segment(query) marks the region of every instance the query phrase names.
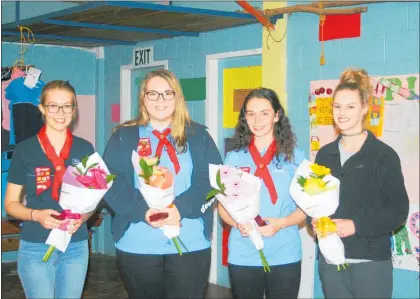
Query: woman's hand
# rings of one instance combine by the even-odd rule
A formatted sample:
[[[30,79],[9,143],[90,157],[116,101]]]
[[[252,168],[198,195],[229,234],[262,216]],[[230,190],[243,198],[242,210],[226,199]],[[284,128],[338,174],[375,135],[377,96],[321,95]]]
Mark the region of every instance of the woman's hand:
[[[252,231],[252,228],[253,230],[252,224],[248,223],[244,223],[242,224],[238,224],[237,226],[240,232],[243,237],[248,237],[250,232]]]
[[[162,219],[154,221],[150,221],[150,216],[155,215],[153,214],[161,213],[161,211],[157,209],[151,208],[146,212],[145,217],[146,222],[151,226],[155,228],[158,228],[162,226],[163,225],[163,221]]]
[[[165,219],[163,219],[163,224],[166,225],[173,225],[171,226],[179,225],[181,218],[180,214],[176,206],[172,204],[171,207],[160,210],[160,212],[167,213],[168,213],[168,217]]]
[[[268,224],[264,226],[259,226],[258,228],[261,234],[265,237],[271,237],[276,234],[279,230],[287,226],[286,225],[285,221],[286,222],[285,218],[264,218],[262,219],[268,223]]]
[[[67,231],[72,234],[73,234],[80,228],[83,223],[82,219],[72,219],[69,224],[68,227]]]
[[[349,219],[332,219],[332,220],[336,225],[337,232],[336,230],[336,232],[339,237],[344,238],[351,236],[355,234],[355,226],[353,221]]]
[[[46,229],[52,229],[57,228],[61,225],[63,221],[61,220],[56,219],[51,215],[58,216],[60,215],[60,213],[56,211],[51,209],[48,209],[38,210],[35,209],[31,212],[33,221],[35,221],[39,223]]]

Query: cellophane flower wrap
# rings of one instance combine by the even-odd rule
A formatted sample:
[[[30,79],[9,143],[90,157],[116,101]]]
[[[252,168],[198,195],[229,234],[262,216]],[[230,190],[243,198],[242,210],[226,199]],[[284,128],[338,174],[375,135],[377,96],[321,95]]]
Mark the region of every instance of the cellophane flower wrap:
[[[327,263],[337,265],[339,270],[346,267],[344,246],[340,238],[336,233],[336,227],[334,222],[328,217],[336,211],[339,204],[339,199],[340,181],[330,174],[330,169],[320,165],[304,160],[297,169],[290,187],[290,193],[293,199],[300,208],[310,217],[318,219],[316,223],[316,227],[319,233],[318,238],[319,248]]]
[[[261,220],[259,215],[260,207],[260,198],[261,182],[260,178],[236,168],[223,165],[219,165],[209,164],[209,176],[212,189],[207,196],[207,200],[215,197],[223,206],[236,223],[243,224],[250,223],[253,229],[249,234],[250,239],[260,254],[264,270],[269,273],[270,269],[263,252],[264,244],[263,238],[258,229]]]
[[[69,225],[72,219],[80,219],[82,214],[94,211],[105,194],[112,186],[115,175],[111,175],[106,165],[98,153],[93,154],[85,157],[75,166],[68,166],[64,174],[61,187],[61,191],[59,199],[59,204],[64,211],[56,218],[64,221],[61,226],[51,231],[45,243],[51,246],[42,260],[47,261],[55,248],[63,252],[65,252],[70,242],[72,234],[67,231]]]
[[[168,169],[158,165],[159,159],[156,157],[140,157],[134,150],[132,153],[132,163],[136,174],[137,184],[142,195],[149,207],[160,210],[172,206],[173,201],[175,200],[174,189],[174,178],[172,172]],[[180,233],[180,225],[164,225],[160,228],[167,238],[172,240],[179,254],[182,255],[182,251],[180,246],[180,242],[183,245],[182,241],[178,237]]]

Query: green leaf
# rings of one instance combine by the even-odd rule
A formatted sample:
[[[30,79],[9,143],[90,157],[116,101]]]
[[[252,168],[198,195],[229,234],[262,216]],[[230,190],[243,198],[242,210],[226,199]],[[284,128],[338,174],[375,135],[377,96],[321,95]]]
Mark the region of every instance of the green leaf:
[[[139,163],[141,168],[143,172],[143,178],[144,178],[147,183],[149,179],[153,172],[151,167],[142,159],[140,159]]]
[[[219,169],[216,176],[216,181],[217,185],[224,194],[225,191],[225,186],[221,181],[220,169]]]
[[[325,175],[322,175],[318,176],[318,178],[322,179],[326,176]]]
[[[309,177],[310,176],[312,178],[318,178],[318,176],[313,173],[310,173]]]
[[[92,164],[86,168],[86,172],[90,169],[98,165],[100,163],[94,163]]]
[[[106,178],[106,182],[107,184],[116,178],[116,175],[115,175],[109,174],[111,175],[107,175]]]
[[[224,193],[220,190],[216,189],[212,189],[207,195],[206,197],[206,201],[209,200],[214,197],[218,194],[222,194]]]
[[[86,168],[87,162],[89,158],[89,156],[87,155],[84,157],[83,157],[82,161],[81,161],[84,168]]]
[[[84,175],[83,171],[79,168],[80,167],[75,166],[76,170],[78,171],[80,175]]]
[[[302,176],[298,176],[297,180],[298,184],[302,187],[304,187],[305,181],[306,183],[306,178],[305,178]]]

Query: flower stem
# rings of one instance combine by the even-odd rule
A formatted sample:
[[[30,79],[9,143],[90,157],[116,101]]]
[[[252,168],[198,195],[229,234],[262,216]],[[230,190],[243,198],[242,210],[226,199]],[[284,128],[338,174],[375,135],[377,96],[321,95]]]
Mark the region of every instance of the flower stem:
[[[50,246],[46,253],[45,254],[42,260],[43,262],[47,262],[54,251],[55,250],[55,246]]]
[[[271,271],[265,256],[262,250],[259,250],[259,252],[262,263],[264,270],[264,272],[271,272]]]
[[[189,251],[186,246],[179,237],[176,237],[176,238],[178,241],[182,246],[183,248],[184,246],[185,251],[189,252],[187,251]]]
[[[177,237],[173,237],[175,238],[172,238],[172,240],[180,256],[182,256],[182,251],[178,242],[178,241]]]

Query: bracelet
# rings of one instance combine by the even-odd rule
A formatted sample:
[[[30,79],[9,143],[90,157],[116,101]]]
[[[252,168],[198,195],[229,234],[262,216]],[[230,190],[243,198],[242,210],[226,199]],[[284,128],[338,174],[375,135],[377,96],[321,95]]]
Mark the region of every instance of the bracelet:
[[[34,209],[32,209],[30,215],[31,221],[34,221],[33,216]]]

